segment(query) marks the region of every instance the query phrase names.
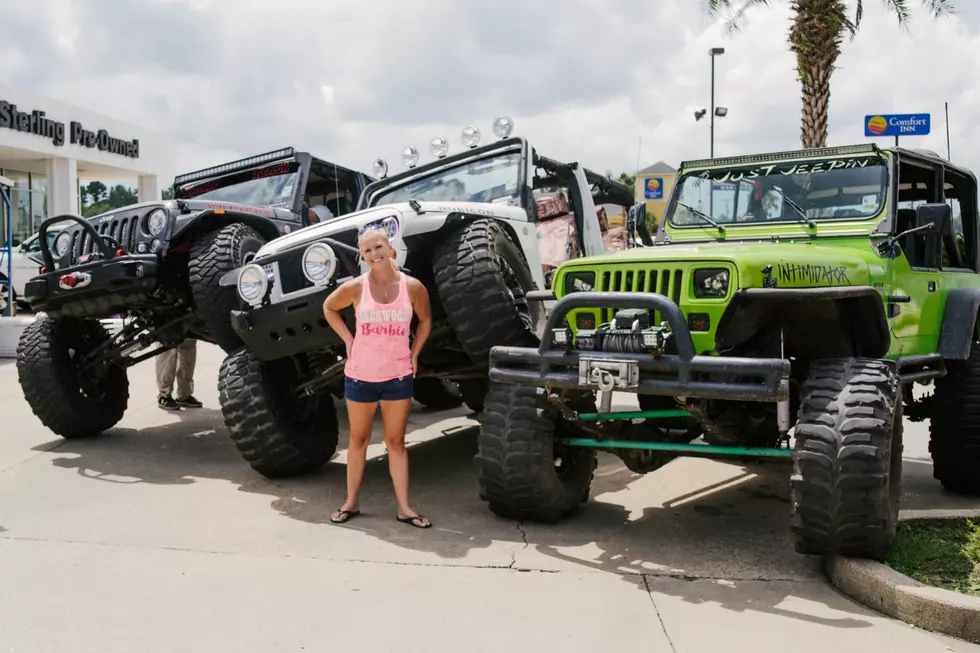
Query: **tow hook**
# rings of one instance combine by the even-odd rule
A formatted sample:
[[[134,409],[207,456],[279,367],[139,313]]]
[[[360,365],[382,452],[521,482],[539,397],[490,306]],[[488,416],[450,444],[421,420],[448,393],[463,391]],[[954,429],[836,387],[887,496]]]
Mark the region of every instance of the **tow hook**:
[[[87,286],[91,283],[91,276],[89,273],[79,272],[74,272],[60,276],[59,287],[65,290],[69,290],[77,288],[81,288]]]

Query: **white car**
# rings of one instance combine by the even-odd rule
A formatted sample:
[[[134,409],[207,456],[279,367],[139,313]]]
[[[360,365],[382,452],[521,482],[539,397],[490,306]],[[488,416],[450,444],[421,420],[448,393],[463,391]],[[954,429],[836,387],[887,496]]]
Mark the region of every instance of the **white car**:
[[[27,281],[38,275],[41,265],[41,259],[39,234],[37,232],[19,245],[14,247],[11,261],[12,285],[15,299],[18,303],[18,308],[29,309],[28,305],[23,302],[24,290]],[[0,247],[0,280],[6,280],[8,269],[8,251],[6,247]],[[70,223],[49,226],[46,236],[49,247],[53,247],[54,239],[62,228]],[[8,291],[5,284],[0,290],[0,311],[5,310],[8,302]]]

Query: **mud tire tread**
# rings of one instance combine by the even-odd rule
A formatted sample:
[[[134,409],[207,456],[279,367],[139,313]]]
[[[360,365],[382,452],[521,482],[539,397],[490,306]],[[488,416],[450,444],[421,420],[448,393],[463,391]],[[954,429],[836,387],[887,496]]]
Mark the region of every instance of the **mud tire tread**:
[[[561,455],[570,465],[561,476],[556,471],[554,441],[556,430],[563,430],[557,410],[549,405],[544,389],[511,384],[491,383],[482,413],[478,417],[481,427],[475,459],[481,498],[487,501],[492,512],[501,517],[554,523],[587,500],[597,461],[595,449],[582,447],[566,447]]]
[[[255,471],[269,478],[282,478],[317,471],[331,459],[338,445],[339,426],[336,408],[332,398],[326,394],[321,395],[317,416],[308,430],[302,430],[287,418],[269,389],[277,380],[269,377],[260,361],[243,348],[226,357],[220,368],[218,384],[219,398],[225,425],[230,437],[242,456]]]
[[[111,337],[101,322],[93,320],[80,320],[72,318],[56,319],[42,315],[25,328],[19,340],[17,352],[17,367],[19,382],[26,400],[42,424],[56,434],[67,439],[74,439],[95,436],[111,428],[121,420],[128,406],[129,382],[126,369],[115,365],[111,366],[101,384],[103,395],[98,402],[82,394],[68,367],[67,352],[63,355],[60,350],[64,344],[60,340],[88,331],[100,344]]]
[[[849,358],[813,361],[802,387],[791,486],[791,525],[797,552],[809,554],[835,554],[882,559],[894,540],[898,518],[902,463],[902,405],[898,375],[889,363],[875,359]]]

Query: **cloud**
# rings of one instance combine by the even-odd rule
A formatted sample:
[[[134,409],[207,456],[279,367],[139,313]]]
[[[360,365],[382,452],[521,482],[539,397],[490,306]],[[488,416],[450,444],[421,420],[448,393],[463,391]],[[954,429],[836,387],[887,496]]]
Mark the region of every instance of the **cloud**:
[[[742,33],[725,35],[722,20],[711,20],[691,0],[647,0],[463,3],[446,0],[375,0],[370,3],[321,3],[292,0],[150,0],[121,3],[111,0],[52,0],[29,8],[27,3],[9,3],[3,18],[10,37],[0,43],[9,83],[172,135],[176,143],[177,170],[189,170],[290,144],[341,164],[368,171],[375,156],[385,156],[397,171],[400,151],[413,143],[427,160],[429,138],[443,134],[458,152],[460,131],[469,121],[478,124],[488,140],[494,116],[507,113],[542,154],[617,173],[662,160],[676,166],[681,160],[709,156],[710,119],[694,120],[694,110],[709,108],[711,64],[708,49],[719,45],[727,51],[715,61],[715,102],[730,109],[727,117],[715,119],[715,154],[721,156],[800,146],[800,90],[786,38],[790,17],[787,1],[751,10]],[[980,112],[980,96],[962,70],[980,49],[980,10],[959,2],[958,16],[934,21],[924,10],[915,11],[908,32],[902,31],[880,3],[865,3],[865,19],[855,41],[846,40],[832,83],[829,140],[832,144],[863,142],[863,115],[880,112],[932,112],[933,134],[904,140],[902,144],[945,152],[943,102],[948,101],[953,160],[980,170],[980,132],[971,119]]]

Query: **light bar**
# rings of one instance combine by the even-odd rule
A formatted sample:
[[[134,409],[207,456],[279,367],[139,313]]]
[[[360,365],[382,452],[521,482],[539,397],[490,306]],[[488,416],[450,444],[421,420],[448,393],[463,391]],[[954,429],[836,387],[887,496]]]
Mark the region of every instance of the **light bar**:
[[[694,167],[713,167],[762,162],[777,160],[796,160],[804,158],[814,158],[837,155],[866,153],[873,152],[878,154],[881,150],[875,143],[870,144],[808,149],[804,149],[721,158],[682,161],[680,167],[682,171]]]
[[[176,176],[174,181],[174,185],[181,185],[186,182],[208,178],[219,174],[247,168],[257,164],[288,158],[294,155],[295,151],[293,147],[288,147],[266,153],[201,170]]]

